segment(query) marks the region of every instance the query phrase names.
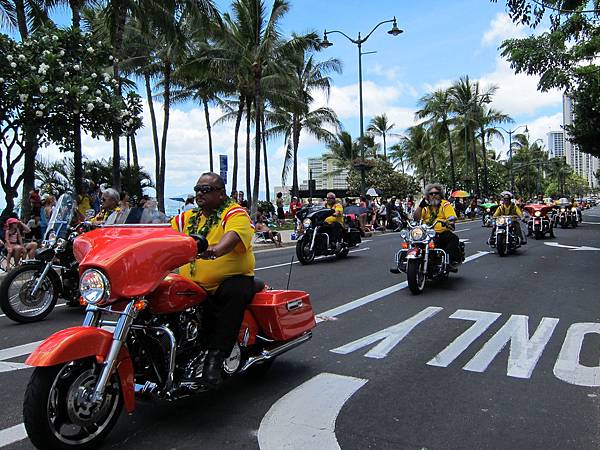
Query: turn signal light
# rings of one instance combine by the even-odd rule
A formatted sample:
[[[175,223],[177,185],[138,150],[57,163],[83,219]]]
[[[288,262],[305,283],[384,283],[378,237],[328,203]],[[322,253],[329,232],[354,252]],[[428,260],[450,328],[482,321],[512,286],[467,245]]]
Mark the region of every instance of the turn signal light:
[[[88,302],[87,301],[82,298],[84,297],[80,297],[79,300],[79,304],[82,306],[87,306]]]
[[[402,244],[401,242],[401,248],[404,249],[408,249],[408,244],[407,242],[403,242]]]
[[[137,311],[141,311],[147,307],[148,303],[146,300],[139,300],[135,301],[133,306]]]
[[[430,250],[431,249],[434,249],[435,247],[435,243],[433,242],[429,242],[428,246]]]

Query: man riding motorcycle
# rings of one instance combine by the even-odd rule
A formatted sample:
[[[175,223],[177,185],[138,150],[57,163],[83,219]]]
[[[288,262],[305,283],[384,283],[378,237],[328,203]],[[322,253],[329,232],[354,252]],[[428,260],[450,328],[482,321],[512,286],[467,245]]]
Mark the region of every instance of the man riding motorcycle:
[[[199,208],[184,212],[172,219],[171,224],[174,229],[189,235],[203,235],[208,241],[208,249],[195,261],[180,268],[179,274],[196,282],[210,294],[203,312],[203,321],[202,325],[207,337],[206,347],[208,351],[204,363],[202,378],[210,387],[217,387],[222,381],[221,371],[225,357],[229,356],[236,341],[246,307],[252,300],[254,293],[254,274],[255,260],[252,248],[252,240],[254,233],[248,212],[226,195],[224,180],[217,174],[209,172],[201,175],[194,189]]]
[[[523,213],[519,207],[513,201],[513,194],[508,191],[501,192],[502,202],[493,215],[494,219],[502,216],[511,216],[516,218],[523,219]],[[527,240],[523,233],[518,221],[513,221],[512,223],[515,231],[517,235],[520,239],[522,245],[527,244]]]
[[[341,242],[344,223],[344,210],[342,205],[336,201],[336,195],[332,192],[328,192],[326,198],[325,207],[332,209],[335,213],[331,216],[326,218],[325,221],[329,230],[332,240],[338,251],[341,247]]]
[[[448,268],[451,272],[456,272],[460,263],[459,246],[459,237],[451,231],[455,228],[456,213],[449,201],[443,199],[444,193],[442,186],[437,183],[433,183],[426,186],[424,192],[424,197],[414,211],[413,218],[416,220],[421,220],[429,226],[433,226],[436,233],[434,240],[435,244],[446,251],[451,259]]]

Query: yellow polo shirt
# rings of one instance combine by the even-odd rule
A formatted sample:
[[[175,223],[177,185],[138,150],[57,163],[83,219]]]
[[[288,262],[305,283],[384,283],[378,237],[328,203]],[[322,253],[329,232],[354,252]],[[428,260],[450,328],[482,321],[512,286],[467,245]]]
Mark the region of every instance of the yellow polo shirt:
[[[190,263],[183,266],[178,270],[181,275],[194,281],[210,293],[214,293],[224,279],[236,275],[254,276],[255,259],[252,249],[252,240],[254,233],[249,215],[244,208],[237,204],[233,204],[222,213],[220,222],[212,227],[206,236],[209,245],[215,245],[219,243],[225,233],[232,231],[238,235],[241,241],[231,252],[214,260],[196,259],[194,272],[192,276]],[[171,228],[189,235],[188,224],[193,216],[200,214],[197,230],[193,232],[198,232],[207,220],[199,211],[191,210],[182,213],[171,220]]]
[[[447,200],[442,200],[440,205],[437,209],[433,209],[432,205],[422,208],[421,216],[422,222],[430,226],[434,220],[441,220],[446,221],[450,218],[456,218],[457,216],[455,211],[451,204]],[[436,233],[441,233],[449,230],[447,227],[443,226],[440,222],[436,222],[434,226]]]
[[[327,205],[328,208],[333,209],[335,214],[340,214],[337,216],[330,216],[325,219],[326,224],[330,224],[336,222],[340,223],[343,227],[344,223],[343,207],[341,204],[337,203],[332,206]]]

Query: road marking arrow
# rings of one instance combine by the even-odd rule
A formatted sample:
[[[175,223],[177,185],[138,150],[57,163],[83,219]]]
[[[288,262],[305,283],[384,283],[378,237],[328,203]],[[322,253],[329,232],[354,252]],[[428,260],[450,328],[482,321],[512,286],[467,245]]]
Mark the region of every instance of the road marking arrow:
[[[297,387],[277,401],[269,410],[262,420],[258,432],[258,442],[261,450],[279,450],[283,449],[306,450],[318,448],[325,450],[339,450],[340,447],[335,434],[335,424],[337,417],[347,400],[369,380],[329,373],[321,373]]]
[[[545,242],[544,244],[548,246],[562,248],[567,248],[571,250],[572,251],[600,251],[600,248],[591,247],[587,246],[575,246],[565,245],[557,243],[551,242]]]

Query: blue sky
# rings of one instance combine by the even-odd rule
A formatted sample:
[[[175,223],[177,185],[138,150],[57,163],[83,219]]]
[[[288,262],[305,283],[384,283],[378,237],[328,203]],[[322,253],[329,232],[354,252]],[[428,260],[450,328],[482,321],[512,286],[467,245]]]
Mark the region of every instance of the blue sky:
[[[502,39],[530,34],[531,30],[513,25],[507,17],[503,0],[493,3],[487,0],[419,1],[365,0],[291,0],[291,9],[282,22],[282,32],[289,35],[293,32],[340,30],[354,38],[360,30],[365,36],[377,22],[395,17],[404,33],[396,37],[387,34],[388,25],[384,25],[375,32],[364,46],[363,51],[377,51],[375,54],[363,56],[365,127],[371,117],[385,112],[396,126],[396,132],[401,133],[414,122],[414,113],[419,98],[436,87],[446,86],[464,74],[485,85],[496,84],[499,88],[493,105],[515,119],[513,126],[528,124],[533,138],[546,140],[545,135],[550,130],[559,129],[562,121],[561,93],[557,92],[541,93],[536,91],[537,78],[513,74],[507,63],[500,58],[497,48]],[[199,174],[208,169],[207,142],[203,113],[196,104],[175,104],[170,127],[167,167],[167,195],[172,196],[189,192]],[[346,130],[354,136],[359,135],[357,47],[339,35],[334,33],[329,39],[335,45],[319,53],[320,58],[338,57],[344,65],[343,74],[333,76],[333,85],[329,103],[322,95],[317,98],[318,106],[327,104],[337,112]],[[272,186],[281,185],[281,170],[283,158],[282,142],[269,142],[269,170]],[[233,129],[232,125],[214,128],[215,154],[229,154],[231,167]],[[300,178],[306,178],[306,158],[324,153],[324,146],[305,136],[300,137]],[[145,126],[138,139],[143,165],[153,172],[154,165],[147,112]],[[91,157],[108,157],[112,151],[110,143],[86,138],[84,142],[84,152]],[[45,158],[61,157],[55,148],[43,150]],[[228,10],[229,1],[217,1],[220,11]],[[215,109],[211,109],[213,121],[221,114]],[[244,185],[244,173],[242,169],[238,183]],[[508,147],[498,142],[496,148]],[[64,11],[55,17],[66,17]]]

